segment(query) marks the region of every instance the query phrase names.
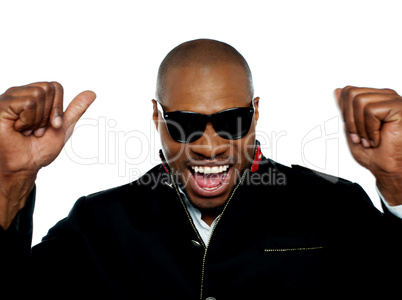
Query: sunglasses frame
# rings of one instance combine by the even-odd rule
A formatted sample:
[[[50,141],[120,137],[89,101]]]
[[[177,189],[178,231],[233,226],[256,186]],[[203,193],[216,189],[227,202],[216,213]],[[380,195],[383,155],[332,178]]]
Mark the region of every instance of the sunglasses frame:
[[[168,126],[167,122],[176,122],[169,119],[169,113],[183,113],[192,115],[197,116],[202,116],[206,120],[205,125],[209,122],[214,123],[213,121],[217,116],[217,115],[239,109],[249,109],[249,113],[253,116],[255,112],[254,103],[252,99],[250,107],[237,107],[231,108],[217,112],[216,113],[207,115],[190,111],[181,111],[165,112],[163,107],[159,100],[155,100],[157,104],[157,109],[162,115],[162,117],[166,123],[169,134],[174,140],[180,143],[191,143],[199,139],[201,136],[193,140],[188,141],[186,140],[176,139],[172,136]],[[252,122],[251,118],[250,126],[245,134],[239,136],[235,138],[228,138],[222,135],[217,132],[219,136],[226,139],[231,140],[239,139],[245,136],[249,132]],[[204,128],[203,132],[205,132],[205,127]]]

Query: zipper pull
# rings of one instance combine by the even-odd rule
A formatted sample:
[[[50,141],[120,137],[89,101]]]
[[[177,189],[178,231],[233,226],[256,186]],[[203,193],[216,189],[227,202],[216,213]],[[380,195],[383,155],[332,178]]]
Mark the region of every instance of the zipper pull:
[[[168,182],[169,181],[162,181],[162,183],[171,188],[172,190],[173,188],[173,184]]]

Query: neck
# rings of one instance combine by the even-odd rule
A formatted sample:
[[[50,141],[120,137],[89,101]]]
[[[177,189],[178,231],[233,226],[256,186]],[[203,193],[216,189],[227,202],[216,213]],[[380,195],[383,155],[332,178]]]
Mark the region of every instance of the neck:
[[[220,207],[204,208],[198,208],[200,211],[202,216],[201,219],[210,226],[217,217],[222,213],[223,207],[224,206],[218,206]]]
[[[216,219],[218,215],[202,214],[202,215],[201,219],[209,226],[211,226],[214,220]]]

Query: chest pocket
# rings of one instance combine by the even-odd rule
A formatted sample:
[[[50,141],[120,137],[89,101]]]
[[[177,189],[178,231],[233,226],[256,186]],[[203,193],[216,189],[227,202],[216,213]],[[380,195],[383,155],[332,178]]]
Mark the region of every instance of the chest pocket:
[[[320,250],[324,250],[325,246],[319,237],[315,236],[289,236],[285,237],[270,237],[266,239],[264,247],[264,252],[269,253],[284,253],[293,252],[295,253],[312,251],[316,252]]]
[[[294,292],[304,290],[317,290],[317,287],[322,285],[327,279],[328,265],[328,258],[326,254],[326,248],[321,239],[317,236],[288,236],[284,237],[270,237],[266,238],[263,251],[264,271],[265,275],[276,288],[288,292]]]

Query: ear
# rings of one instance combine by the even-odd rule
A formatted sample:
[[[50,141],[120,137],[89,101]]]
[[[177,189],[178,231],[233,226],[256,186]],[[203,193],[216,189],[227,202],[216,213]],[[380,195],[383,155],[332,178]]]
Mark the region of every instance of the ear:
[[[254,114],[255,123],[256,121],[256,124],[259,118],[259,103],[260,97],[255,97],[253,101],[255,113]]]
[[[152,99],[153,107],[153,113],[152,118],[155,125],[156,130],[158,131],[159,117],[157,106],[156,100]]]

